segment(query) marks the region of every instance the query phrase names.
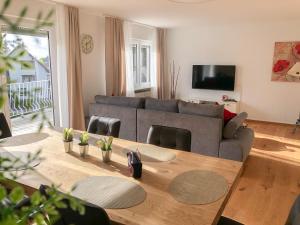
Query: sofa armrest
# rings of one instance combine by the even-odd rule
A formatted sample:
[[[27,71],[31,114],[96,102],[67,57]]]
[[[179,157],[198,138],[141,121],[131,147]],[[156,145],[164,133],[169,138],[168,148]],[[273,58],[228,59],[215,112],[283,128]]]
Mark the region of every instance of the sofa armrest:
[[[251,128],[240,127],[237,132],[237,134],[236,138],[232,139],[223,139],[220,144],[219,155],[220,158],[228,159],[230,160],[241,161],[241,162],[245,161],[249,154],[254,140],[254,132]]]

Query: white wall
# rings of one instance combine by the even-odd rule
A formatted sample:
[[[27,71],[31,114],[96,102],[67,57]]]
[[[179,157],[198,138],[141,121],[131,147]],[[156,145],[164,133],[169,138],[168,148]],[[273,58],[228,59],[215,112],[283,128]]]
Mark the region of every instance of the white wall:
[[[105,21],[104,17],[91,14],[83,10],[80,10],[80,34],[88,34],[93,37],[94,45],[94,49],[90,54],[86,54],[82,53],[82,67],[83,87],[84,107],[85,115],[88,115],[88,109],[89,103],[94,102],[94,95],[101,94],[105,95],[106,91],[105,72]]]
[[[294,123],[300,111],[300,83],[287,83],[271,82],[272,64],[274,49],[274,43],[277,41],[300,41],[300,21],[287,21],[289,22],[231,25],[220,27],[182,27],[168,30],[168,55],[169,61],[174,59],[176,63],[182,67],[182,71],[178,88],[178,97],[183,98],[199,98],[220,99],[223,93],[241,100],[241,110],[248,112],[251,119],[275,122],[290,123]],[[237,75],[236,88],[235,92],[210,91],[200,90],[192,90],[192,64],[232,64],[237,65]]]

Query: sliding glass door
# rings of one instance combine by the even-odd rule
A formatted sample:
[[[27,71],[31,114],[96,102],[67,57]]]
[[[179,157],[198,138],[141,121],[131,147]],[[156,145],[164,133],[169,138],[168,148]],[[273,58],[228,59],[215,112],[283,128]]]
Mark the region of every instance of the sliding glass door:
[[[37,112],[43,111],[44,115],[51,124],[54,124],[53,92],[50,50],[49,32],[45,31],[42,31],[34,35],[31,34],[25,29],[20,28],[17,32],[11,32],[4,29],[2,31],[2,35],[4,39],[4,46],[6,54],[13,57],[18,57],[20,63],[12,65],[12,68],[6,72],[7,88],[10,111],[11,126],[13,135],[16,135],[33,132],[37,131],[43,119],[43,116],[37,116],[34,121],[32,119]]]

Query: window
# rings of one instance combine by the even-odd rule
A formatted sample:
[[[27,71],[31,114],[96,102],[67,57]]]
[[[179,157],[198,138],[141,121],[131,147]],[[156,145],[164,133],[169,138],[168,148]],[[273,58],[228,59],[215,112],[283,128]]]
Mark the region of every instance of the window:
[[[134,40],[132,46],[132,72],[134,79],[134,86],[135,90],[139,90],[149,88],[151,87],[151,43],[146,41],[144,41]]]
[[[22,75],[22,80],[23,84],[25,82],[31,82],[36,80],[36,76],[34,75]]]

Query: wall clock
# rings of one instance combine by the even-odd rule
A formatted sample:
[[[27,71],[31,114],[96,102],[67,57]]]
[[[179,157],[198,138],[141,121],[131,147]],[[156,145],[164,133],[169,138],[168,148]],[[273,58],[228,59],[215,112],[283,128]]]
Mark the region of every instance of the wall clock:
[[[92,52],[94,46],[93,41],[93,39],[91,35],[86,34],[82,34],[81,37],[81,48],[83,53],[88,54]]]

